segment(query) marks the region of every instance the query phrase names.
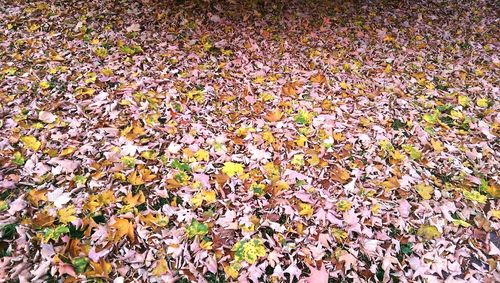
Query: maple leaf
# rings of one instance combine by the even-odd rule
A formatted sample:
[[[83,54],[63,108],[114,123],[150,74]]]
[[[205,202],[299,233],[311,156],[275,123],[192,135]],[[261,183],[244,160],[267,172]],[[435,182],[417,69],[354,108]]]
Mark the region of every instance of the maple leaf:
[[[314,211],[314,210],[310,204],[306,203],[298,203],[300,210],[298,215],[305,216],[311,217],[313,215]]]
[[[134,227],[132,223],[129,220],[121,218],[115,218],[115,222],[110,226],[115,229],[114,240],[114,241],[118,241],[124,237],[125,235],[131,241],[135,241]]]
[[[229,276],[230,278],[235,279],[237,278],[239,274],[239,270],[241,267],[238,263],[234,263],[230,265],[224,267],[224,270],[225,274]]]
[[[483,195],[479,192],[474,190],[473,191],[469,191],[465,190],[462,192],[466,199],[483,204],[486,203],[487,199],[487,196]]]
[[[32,150],[33,151],[38,151],[41,145],[41,142],[37,140],[34,136],[24,136],[20,138],[20,139],[24,146]]]
[[[283,114],[279,108],[276,108],[276,109],[267,113],[264,118],[268,121],[271,122],[276,122],[282,119]]]
[[[163,275],[167,273],[168,269],[167,261],[164,259],[159,259],[156,263],[155,267],[154,268],[151,273],[151,274],[155,276],[159,276]]]
[[[76,213],[76,210],[73,205],[63,208],[57,211],[57,213],[60,222],[66,224],[73,221],[77,219],[78,218],[73,215]]]
[[[75,91],[75,95],[78,96],[92,96],[95,92],[96,90],[92,88],[84,87],[78,87]]]
[[[306,264],[310,270],[310,274],[309,276],[305,278],[305,282],[310,283],[328,283],[329,281],[329,275],[327,271],[324,263],[320,263],[320,268],[318,269],[306,263]]]
[[[340,166],[336,166],[332,171],[332,179],[341,183],[347,183],[350,178],[350,172]]]
[[[130,192],[125,196],[123,200],[131,207],[134,207],[141,204],[145,202],[145,197],[143,192],[141,191],[139,191],[136,195],[132,195],[132,192]]]
[[[209,161],[209,152],[205,150],[201,149],[199,149],[194,155],[197,160],[200,161]]]
[[[127,177],[127,181],[131,184],[136,186],[145,184],[145,183],[153,180],[156,178],[156,174],[152,174],[150,170],[146,168],[142,168],[142,169],[135,170]]]
[[[68,233],[70,232],[69,228],[65,225],[60,225],[53,228],[46,229],[44,234],[44,238],[45,242],[47,242],[51,240],[58,241],[61,236],[66,233]]]
[[[314,83],[322,84],[326,83],[326,77],[321,73],[319,72],[317,73],[313,76],[310,77],[310,81]]]
[[[231,250],[235,252],[235,258],[238,262],[245,261],[250,264],[254,264],[259,258],[266,256],[266,250],[262,240],[258,238],[254,238],[249,240],[243,240],[237,243],[233,246]]]
[[[337,203],[337,209],[340,211],[344,212],[350,210],[352,206],[352,203],[346,200],[342,200]]]
[[[418,193],[424,200],[428,200],[432,198],[432,194],[434,191],[434,189],[430,186],[429,186],[422,183],[416,186],[416,189]]]
[[[242,164],[231,162],[225,162],[223,168],[222,167],[222,172],[230,177],[234,177],[233,176],[242,174],[244,171],[244,167]]]
[[[105,261],[106,260],[101,259],[99,262],[95,262],[91,260],[90,263],[91,270],[88,270],[85,274],[87,277],[92,278],[109,278],[109,274],[111,273],[112,269],[112,267],[110,263]]]
[[[205,224],[198,222],[196,219],[192,219],[192,220],[191,224],[187,227],[187,233],[189,238],[191,238],[195,236],[203,236],[207,234],[208,232],[208,226]]]
[[[44,189],[33,189],[28,192],[28,199],[31,203],[37,207],[38,207],[40,202],[43,201],[48,201],[47,195],[46,195],[48,190]]]
[[[480,108],[485,108],[489,106],[489,102],[487,98],[479,98],[481,99],[477,99],[476,102],[477,106],[482,107]]]
[[[286,83],[282,88],[282,93],[286,96],[296,96],[297,94],[297,92],[296,87],[294,83]]]
[[[500,198],[500,185],[497,183],[496,183],[493,182],[488,185],[487,186],[485,190],[491,197],[496,198]]]
[[[442,235],[441,234],[437,228],[438,227],[436,227],[432,225],[422,225],[417,231],[417,235],[427,240],[429,240],[440,237]]]
[[[25,160],[21,153],[17,151],[17,152],[14,153],[12,157],[12,162],[17,165],[20,166],[24,165],[25,164]]]

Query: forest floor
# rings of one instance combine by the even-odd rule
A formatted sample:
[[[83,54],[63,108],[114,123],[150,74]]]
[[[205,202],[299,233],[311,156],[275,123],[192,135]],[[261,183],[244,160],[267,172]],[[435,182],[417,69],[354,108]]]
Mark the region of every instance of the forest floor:
[[[301,282],[500,282],[500,142],[498,30],[498,8],[493,1],[138,1],[22,1],[0,0],[0,282]]]

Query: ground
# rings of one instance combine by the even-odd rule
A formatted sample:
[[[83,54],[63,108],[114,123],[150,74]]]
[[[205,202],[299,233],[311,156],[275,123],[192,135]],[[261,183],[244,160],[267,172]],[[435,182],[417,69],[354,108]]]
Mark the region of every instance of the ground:
[[[499,197],[500,119],[498,97],[498,4],[489,1],[134,1],[0,1],[0,282],[263,282],[500,282]]]

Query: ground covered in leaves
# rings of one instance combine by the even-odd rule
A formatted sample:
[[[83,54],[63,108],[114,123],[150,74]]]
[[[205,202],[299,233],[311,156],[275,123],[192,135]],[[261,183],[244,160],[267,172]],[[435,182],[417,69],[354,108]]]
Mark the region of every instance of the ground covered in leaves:
[[[500,122],[498,96],[498,7],[486,1],[371,2],[265,1],[184,1],[10,1],[0,1],[0,282],[190,282],[362,282],[367,281],[500,282],[500,225],[499,146]]]

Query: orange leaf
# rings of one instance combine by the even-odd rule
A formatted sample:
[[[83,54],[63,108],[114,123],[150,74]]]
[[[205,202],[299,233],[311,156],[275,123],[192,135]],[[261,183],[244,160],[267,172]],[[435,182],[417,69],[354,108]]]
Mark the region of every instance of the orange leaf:
[[[347,183],[350,177],[350,172],[345,169],[339,166],[337,166],[332,172],[333,174],[332,179],[339,182],[343,183]]]
[[[145,197],[142,191],[138,192],[134,197],[130,191],[124,199],[125,202],[132,207],[134,207],[145,202]]]
[[[88,277],[95,277],[108,278],[112,270],[112,268],[111,264],[101,259],[98,263],[93,261],[90,261],[90,265],[92,269],[84,273]]]
[[[48,200],[46,195],[47,191],[46,189],[36,190],[38,189],[32,189],[28,194],[28,199],[33,205],[37,207],[39,206],[39,202]]]
[[[286,83],[282,88],[282,91],[284,95],[289,96],[296,96],[297,92],[297,91],[294,84],[290,83]]]
[[[319,72],[310,78],[311,82],[321,84],[326,83],[326,77],[322,74]]]
[[[135,237],[133,224],[128,220],[127,219],[119,218],[115,218],[115,223],[110,226],[117,230],[116,231],[114,235],[114,239],[115,241],[119,240],[125,236],[126,236],[130,239],[128,240],[134,241]]]
[[[266,114],[265,119],[270,122],[276,122],[280,120],[282,118],[283,114],[280,110],[281,109],[277,108],[276,109]]]

